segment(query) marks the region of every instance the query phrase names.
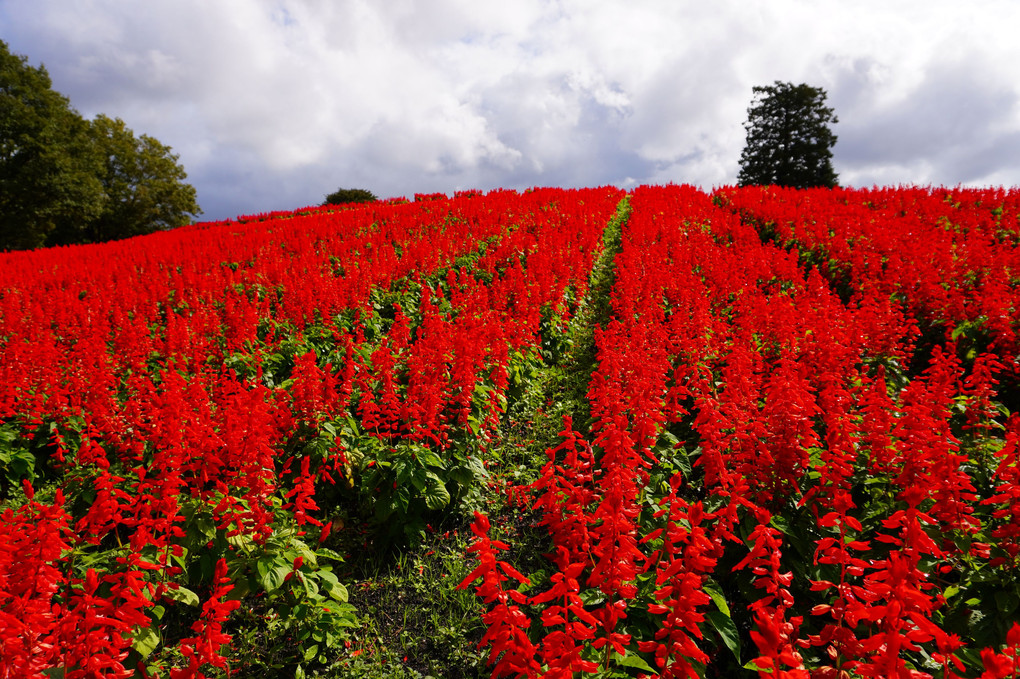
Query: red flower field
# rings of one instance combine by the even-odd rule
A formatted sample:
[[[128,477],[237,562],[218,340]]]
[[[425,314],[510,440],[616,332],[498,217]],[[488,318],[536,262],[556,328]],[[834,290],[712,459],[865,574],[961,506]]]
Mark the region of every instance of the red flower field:
[[[0,254],[0,677],[244,676],[271,666],[291,675],[343,676],[344,663],[358,657],[364,613],[351,595],[348,564],[363,555],[406,554],[435,531],[471,524],[466,569],[454,582],[477,593],[478,642],[493,677],[1020,677],[1020,670],[1020,346],[1020,191],[1000,189],[895,188],[811,190],[724,187],[713,192],[674,186],[477,192],[246,217],[107,244]],[[524,430],[541,449],[514,476],[507,451]],[[276,644],[291,654],[274,666],[247,650]],[[499,518],[523,523],[532,537],[515,544],[513,529],[496,535]],[[539,423],[553,419],[555,436],[543,441]],[[574,395],[553,386],[572,379],[583,387]],[[581,357],[585,332],[594,339],[590,361]]]

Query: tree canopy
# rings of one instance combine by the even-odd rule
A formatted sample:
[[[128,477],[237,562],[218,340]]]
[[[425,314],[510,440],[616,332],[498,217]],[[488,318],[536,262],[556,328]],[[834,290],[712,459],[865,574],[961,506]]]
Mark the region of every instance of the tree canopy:
[[[348,189],[340,188],[326,196],[322,205],[341,205],[347,203],[362,203],[375,202],[379,199],[370,191],[365,189]]]
[[[94,242],[122,238],[187,224],[200,213],[194,188],[185,182],[186,175],[169,147],[146,135],[136,138],[123,121],[100,115],[90,122],[72,108],[68,99],[52,89],[51,79],[43,66],[32,67],[25,57],[11,53],[6,43],[0,40],[0,249],[25,249],[49,245]]]
[[[828,125],[838,122],[833,109],[825,106],[826,95],[825,90],[803,84],[797,85],[776,81],[773,85],[753,87],[754,98],[748,112],[746,143],[740,159],[739,186],[771,184],[799,188],[836,186],[838,178],[832,166],[832,148],[838,139]]]

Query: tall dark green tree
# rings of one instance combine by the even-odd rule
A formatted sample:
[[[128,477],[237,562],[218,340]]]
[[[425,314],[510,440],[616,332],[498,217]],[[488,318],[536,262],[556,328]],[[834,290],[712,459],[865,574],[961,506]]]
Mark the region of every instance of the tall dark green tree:
[[[832,108],[825,106],[826,95],[825,90],[803,84],[797,85],[776,81],[773,85],[753,87],[754,98],[748,112],[746,143],[740,159],[739,185],[776,185],[800,188],[837,186],[838,177],[832,166],[832,148],[838,139],[829,126],[838,122]]]
[[[12,54],[5,43],[0,40],[0,249],[26,249],[43,245],[54,232],[65,230],[98,217],[102,210],[103,196],[89,137],[89,124],[71,108],[68,99],[51,89],[51,81],[44,67],[31,67],[24,57]]]
[[[169,147],[146,135],[136,138],[121,120],[100,115],[90,122],[72,108],[68,99],[52,89],[52,83],[44,67],[31,67],[25,57],[11,53],[6,43],[0,40],[0,250],[33,248],[46,245],[97,242],[142,234],[186,224],[200,213],[194,188],[185,183],[186,175]]]

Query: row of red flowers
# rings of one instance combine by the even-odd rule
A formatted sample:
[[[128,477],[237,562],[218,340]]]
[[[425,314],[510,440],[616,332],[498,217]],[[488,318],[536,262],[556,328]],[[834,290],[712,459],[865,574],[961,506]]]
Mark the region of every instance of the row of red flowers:
[[[613,318],[599,335],[599,362],[588,393],[593,419],[585,436],[569,420],[542,476],[529,490],[551,541],[551,577],[534,579],[497,558],[502,545],[487,538],[484,517],[477,520],[479,568],[468,578],[491,608],[487,619],[494,676],[563,676],[602,672],[670,677],[733,676],[744,666],[764,676],[1013,677],[1017,641],[1016,450],[1018,419],[1003,416],[999,401],[1016,392],[1016,194],[954,191],[952,203],[939,191],[836,192],[724,189],[711,196],[689,187],[640,187],[633,193],[613,290]],[[933,250],[927,243],[934,232],[948,235]],[[983,337],[959,332],[968,322]]]
[[[456,512],[484,487],[486,472],[479,456],[505,404],[511,373],[536,356],[544,333],[554,332],[586,289],[587,277],[621,193],[617,189],[551,190],[475,195],[231,223],[183,230],[109,245],[5,255],[0,280],[0,420],[13,461],[2,470],[9,481],[25,480],[25,502],[0,513],[0,663],[6,677],[39,676],[58,667],[68,676],[128,676],[135,672],[195,677],[246,661],[228,650],[230,615],[260,615],[264,625],[287,612],[306,639],[294,652],[302,661],[329,662],[355,619],[330,565],[344,556],[331,550],[331,514],[339,503],[369,505],[382,540],[385,526],[422,530],[428,517]],[[17,487],[4,487],[7,504],[17,503]]]

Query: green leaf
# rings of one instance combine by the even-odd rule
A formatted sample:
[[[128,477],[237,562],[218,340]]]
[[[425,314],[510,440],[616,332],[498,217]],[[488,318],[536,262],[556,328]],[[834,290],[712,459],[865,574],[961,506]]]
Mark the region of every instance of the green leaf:
[[[701,587],[711,598],[713,602],[719,610],[729,618],[731,615],[730,609],[723,594],[716,583],[710,580],[706,580]]]
[[[250,547],[253,543],[252,538],[246,535],[240,534],[227,536],[227,542],[234,547],[243,551],[248,552]]]
[[[316,555],[321,558],[325,558],[340,562],[344,561],[343,557],[338,553],[328,548],[320,547],[315,550]]]
[[[791,531],[789,521],[786,517],[779,515],[774,515],[771,520],[771,524],[785,535],[788,535]]]
[[[617,665],[625,667],[632,667],[643,671],[652,673],[654,677],[659,673],[652,667],[639,655],[635,653],[628,653],[622,656],[614,651],[612,655]]]
[[[194,526],[200,533],[202,535],[210,539],[210,540],[216,537],[217,533],[217,527],[211,516],[211,515],[202,514],[195,517]]]
[[[760,668],[754,660],[752,660],[745,664],[742,668],[766,674],[773,674],[773,668]]]
[[[450,494],[441,480],[433,475],[430,475],[428,486],[424,496],[427,507],[431,510],[437,510],[442,509],[449,505],[451,498]]]
[[[465,462],[470,469],[475,478],[480,479],[485,479],[489,478],[488,472],[485,468],[481,458],[474,456]]]
[[[463,487],[469,487],[473,484],[475,477],[471,470],[465,466],[455,466],[449,470],[448,475],[447,475],[450,480]]]
[[[315,576],[322,582],[324,587],[327,589],[339,583],[339,581],[336,575],[330,571],[326,570],[319,570],[321,571],[316,571]]]
[[[290,547],[298,553],[304,560],[304,566],[310,566],[317,569],[317,554],[306,543],[299,539],[293,538],[290,542]],[[293,555],[288,554],[288,558],[293,562]]]
[[[286,565],[278,565],[268,570],[261,578],[261,582],[266,593],[272,593],[279,589],[283,584],[287,575],[291,573],[293,567]]]
[[[968,322],[961,322],[954,328],[951,334],[952,340],[956,340],[960,337],[967,334],[971,328],[971,324]]]
[[[323,587],[332,598],[342,603],[348,602],[348,592],[345,586],[340,583],[336,575],[328,571],[318,571],[318,575]]]
[[[313,601],[323,599],[319,592],[319,588],[312,577],[302,577],[302,582],[307,595]]]
[[[343,584],[338,583],[329,590],[329,595],[340,603],[347,603],[349,598],[348,590]]]
[[[355,608],[348,603],[327,601],[322,604],[323,609],[328,611],[331,616],[330,625],[334,628],[344,628],[361,627],[361,622],[357,619]]]
[[[428,466],[441,468],[445,467],[445,462],[440,456],[430,449],[426,448],[415,450],[415,453],[422,464]]]
[[[134,637],[132,643],[132,648],[135,650],[144,658],[148,656],[159,646],[160,642],[159,635],[155,627],[147,627],[143,628],[139,628]]]
[[[719,635],[726,646],[733,653],[734,657],[738,663],[740,662],[741,646],[739,633],[732,619],[728,614],[721,611],[707,611],[705,614],[707,620]]]
[[[405,484],[408,479],[411,478],[415,470],[407,461],[400,459],[392,463],[392,471],[395,472],[395,481],[398,486]]]
[[[200,600],[197,594],[193,591],[185,587],[181,586],[176,589],[167,589],[164,596],[189,606],[195,607],[199,606]]]

